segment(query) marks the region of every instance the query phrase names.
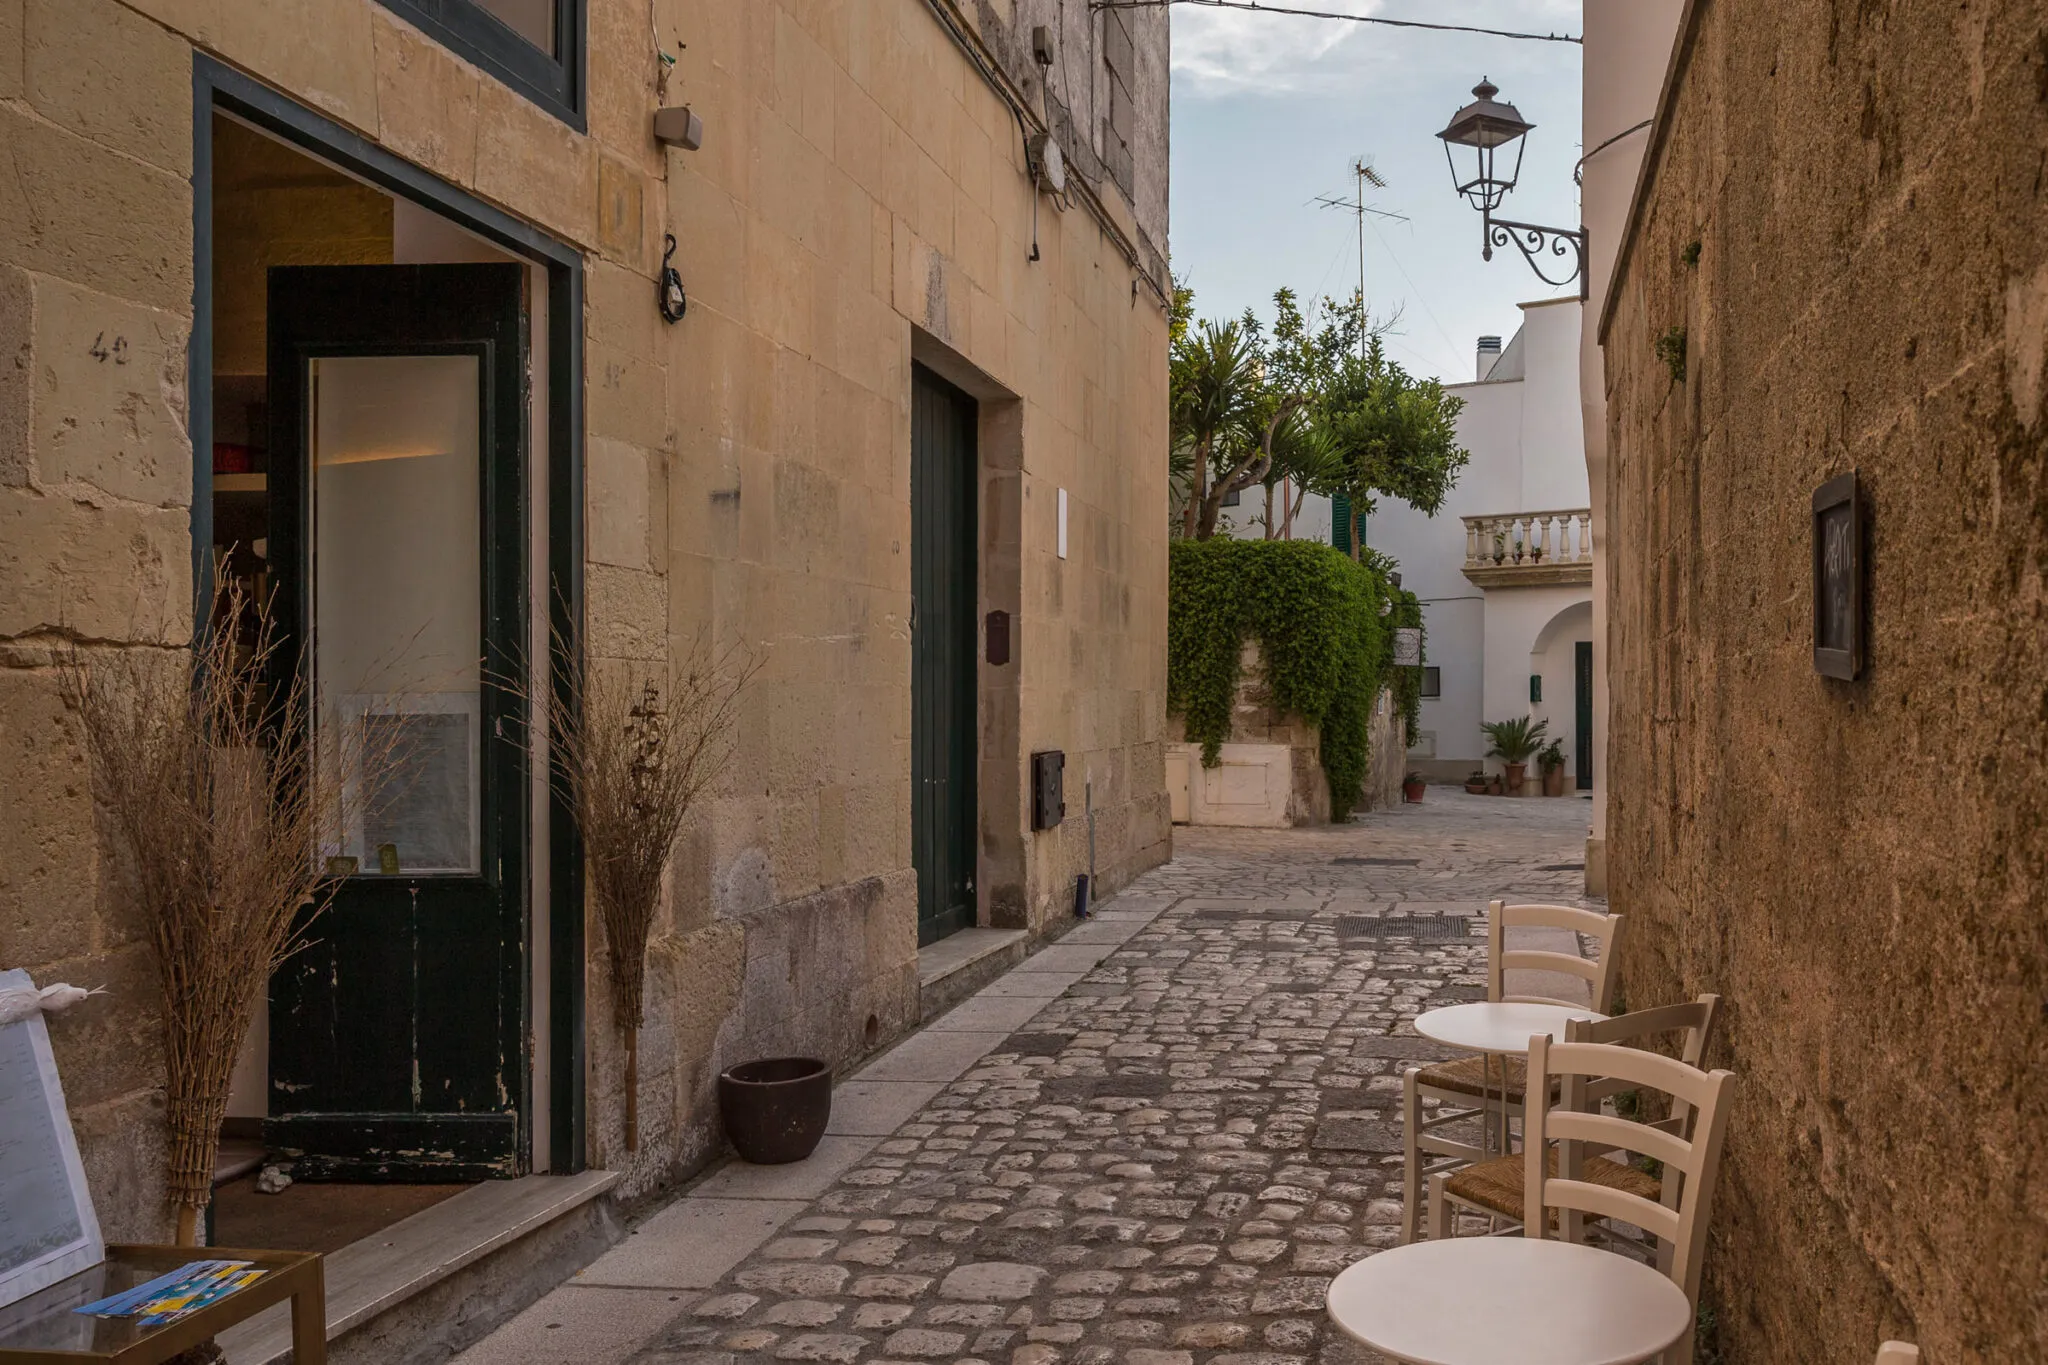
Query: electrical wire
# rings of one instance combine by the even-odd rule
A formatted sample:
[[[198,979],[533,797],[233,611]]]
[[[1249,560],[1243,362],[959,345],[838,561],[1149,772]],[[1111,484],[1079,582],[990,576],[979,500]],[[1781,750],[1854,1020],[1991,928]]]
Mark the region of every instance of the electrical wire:
[[[1426,297],[1406,271],[1405,266],[1383,233],[1378,229],[1376,224],[1367,224],[1385,249],[1388,256],[1394,263],[1402,278],[1406,281],[1439,333],[1450,347],[1454,354],[1458,347],[1429,306]]]
[[[1655,122],[1654,118],[1646,118],[1640,122],[1607,138],[1580,157],[1573,167],[1573,176],[1575,184],[1582,184],[1582,171],[1586,162],[1601,151],[1634,133],[1650,127]]]
[[[1260,3],[1256,0],[1089,0],[1092,10],[1163,8],[1173,5],[1190,5],[1205,8],[1238,10],[1327,19],[1414,29],[1476,34],[1520,40],[1583,44],[1582,36],[1556,33],[1542,34],[1471,26],[1396,19],[1374,16],[1293,8]]]

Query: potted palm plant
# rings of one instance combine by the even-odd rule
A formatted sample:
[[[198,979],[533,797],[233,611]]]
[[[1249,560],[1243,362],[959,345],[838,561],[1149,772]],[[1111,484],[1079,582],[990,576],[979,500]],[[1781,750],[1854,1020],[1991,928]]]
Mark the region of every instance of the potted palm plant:
[[[1482,723],[1482,727],[1492,744],[1486,756],[1500,758],[1506,770],[1504,784],[1506,795],[1519,795],[1526,776],[1527,763],[1542,747],[1547,732],[1547,721],[1522,716],[1503,721]]]
[[[1554,738],[1538,752],[1537,761],[1542,780],[1543,794],[1548,797],[1564,796],[1564,770],[1565,762],[1561,738]]]

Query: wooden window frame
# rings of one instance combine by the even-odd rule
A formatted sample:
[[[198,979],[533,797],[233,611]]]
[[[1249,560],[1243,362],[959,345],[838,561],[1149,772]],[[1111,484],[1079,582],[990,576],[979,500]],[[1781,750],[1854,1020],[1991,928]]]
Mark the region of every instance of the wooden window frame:
[[[585,130],[585,43],[587,0],[556,0],[556,54],[546,53],[472,0],[379,0],[387,8],[580,132]]]

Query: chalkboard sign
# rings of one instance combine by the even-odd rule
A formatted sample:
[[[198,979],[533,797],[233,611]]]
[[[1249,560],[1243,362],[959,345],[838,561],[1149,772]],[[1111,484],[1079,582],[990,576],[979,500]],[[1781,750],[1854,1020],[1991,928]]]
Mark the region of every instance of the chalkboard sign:
[[[1863,518],[1856,473],[1851,472],[1826,481],[1812,496],[1813,567],[1813,640],[1815,669],[1824,676],[1851,680],[1859,676],[1864,660],[1864,608]]]
[[[0,1308],[102,1261],[103,1249],[43,1019],[40,1014],[0,1027]],[[0,971],[0,988],[34,988],[26,971]]]

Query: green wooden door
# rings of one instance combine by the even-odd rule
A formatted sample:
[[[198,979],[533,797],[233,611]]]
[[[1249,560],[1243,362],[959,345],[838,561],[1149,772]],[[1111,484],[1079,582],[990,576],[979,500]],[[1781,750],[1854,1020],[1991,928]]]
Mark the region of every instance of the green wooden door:
[[[917,876],[920,947],[975,923],[975,861],[978,815],[976,669],[978,559],[976,549],[978,463],[975,438],[976,408],[972,399],[920,365],[913,370],[912,455],[912,855]]]
[[[1578,790],[1590,790],[1593,785],[1593,651],[1591,641],[1575,642],[1575,708],[1576,712],[1575,785]]]
[[[317,853],[337,890],[330,907],[304,927],[308,944],[272,978],[268,1142],[299,1154],[298,1178],[452,1181],[519,1174],[527,1152],[526,917],[528,791],[522,678],[527,626],[527,320],[519,265],[272,267],[268,298],[270,562],[290,660],[316,683],[315,741],[344,772],[344,811]]]

